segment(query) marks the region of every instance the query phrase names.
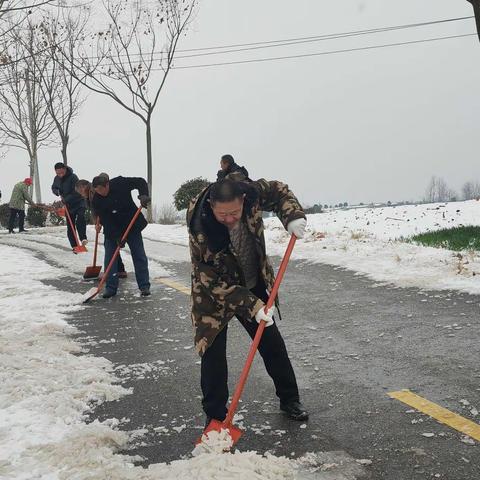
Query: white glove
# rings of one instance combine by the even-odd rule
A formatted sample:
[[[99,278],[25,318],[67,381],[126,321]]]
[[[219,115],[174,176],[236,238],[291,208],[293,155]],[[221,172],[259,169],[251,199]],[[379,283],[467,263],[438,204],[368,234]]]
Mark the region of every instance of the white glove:
[[[292,221],[287,225],[287,229],[289,233],[295,235],[298,239],[302,239],[304,237],[306,229],[306,225],[307,223],[306,219],[301,218]]]
[[[255,318],[255,320],[259,323],[259,325],[262,320],[266,322],[266,327],[268,327],[274,324],[273,316],[275,309],[274,307],[270,308],[266,314],[265,311],[265,307],[263,307],[256,313]]]

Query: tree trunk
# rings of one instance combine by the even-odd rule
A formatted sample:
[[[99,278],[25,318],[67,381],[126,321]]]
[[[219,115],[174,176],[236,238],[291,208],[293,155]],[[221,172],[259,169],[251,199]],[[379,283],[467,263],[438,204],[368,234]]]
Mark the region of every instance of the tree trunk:
[[[152,174],[153,171],[152,166],[152,148],[151,125],[151,113],[149,113],[146,123],[146,136],[147,158],[147,178],[149,194],[152,199],[152,183],[153,185]],[[149,223],[153,223],[152,207],[153,209],[152,203],[150,203],[147,210],[147,219]]]
[[[68,140],[69,139],[62,139],[62,149],[61,147],[62,160],[65,166],[68,166],[67,154]]]
[[[67,147],[65,144],[62,148],[62,160],[64,165],[66,166],[68,165],[67,158]]]
[[[472,3],[474,11],[477,28],[477,31],[479,39],[480,41],[480,1],[478,0],[474,0],[469,3]]]
[[[42,203],[41,192],[40,178],[39,174],[38,155],[36,149],[33,154],[32,162],[35,166],[34,170],[34,174],[33,181],[35,188],[36,203]]]
[[[37,128],[36,128],[33,110],[33,103],[31,86],[30,81],[31,81],[29,69],[27,67],[25,79],[27,101],[30,127],[29,129],[30,133],[30,176],[33,181],[33,189],[35,193],[37,203],[41,203],[41,192],[38,161],[37,144]]]

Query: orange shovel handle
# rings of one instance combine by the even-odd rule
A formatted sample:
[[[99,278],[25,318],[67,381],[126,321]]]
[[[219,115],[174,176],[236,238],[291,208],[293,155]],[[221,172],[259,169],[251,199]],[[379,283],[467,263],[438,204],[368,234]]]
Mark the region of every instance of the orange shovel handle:
[[[75,227],[72,220],[68,209],[66,205],[65,206],[65,212],[74,237],[76,243],[78,247],[81,247],[82,245],[80,243]]]
[[[266,321],[261,321],[258,327],[256,334],[252,343],[243,369],[241,375],[230,404],[227,415],[223,423],[227,426],[231,425],[236,410],[246,382],[252,364],[266,324]],[[288,263],[296,241],[295,235],[292,235],[283,258],[267,303],[264,310],[267,311],[273,306],[281,283],[287,267]]]
[[[96,267],[97,255],[98,249],[99,229],[100,228],[98,228],[100,224],[99,217],[97,217],[95,229],[96,229],[95,243],[94,248],[93,267]]]
[[[121,243],[125,242],[134,224],[141,213],[142,207],[140,206],[137,210],[135,214],[126,229],[120,241],[120,245],[116,249],[101,279],[97,288],[97,292],[99,292],[107,280],[109,273],[112,268],[115,261],[116,261],[121,249]]]

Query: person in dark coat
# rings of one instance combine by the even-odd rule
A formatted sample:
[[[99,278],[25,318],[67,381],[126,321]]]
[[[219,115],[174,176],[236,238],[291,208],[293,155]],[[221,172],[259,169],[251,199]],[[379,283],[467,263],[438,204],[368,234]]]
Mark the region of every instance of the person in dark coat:
[[[94,196],[96,195],[90,181],[82,179],[77,182],[75,189],[84,198],[87,206],[90,210],[90,212],[96,231],[101,232],[102,226],[98,216],[95,211],[92,204]],[[118,274],[118,278],[127,278],[127,273],[120,253],[118,256],[118,263],[117,268]],[[102,173],[98,176],[106,176],[107,180],[109,178],[108,174]],[[97,217],[99,221],[97,226]]]
[[[226,154],[221,157],[220,164],[221,169],[217,172],[217,181],[220,181],[226,179],[245,181],[251,181],[249,174],[246,168],[237,164],[234,160],[233,156],[229,154]]]
[[[147,182],[143,178],[133,177],[124,177],[120,176],[112,179],[99,175],[93,179],[92,186],[96,193],[92,200],[92,205],[102,224],[105,238],[105,255],[104,264],[106,269],[123,235],[136,212],[138,207],[133,201],[131,195],[132,190],[138,190],[141,205],[146,209],[150,201]],[[148,225],[144,215],[139,215],[126,240],[130,250],[134,266],[137,283],[142,296],[150,296],[150,287],[148,261],[145,251],[141,232]],[[118,265],[115,261],[107,280],[105,292],[102,298],[109,298],[116,295],[118,287]]]
[[[51,188],[54,195],[59,196],[67,208],[72,220],[72,222],[78,233],[79,238],[83,245],[87,245],[85,210],[85,202],[83,198],[75,189],[78,178],[71,168],[60,162],[55,164],[55,170],[56,174]],[[75,237],[69,222],[67,220],[67,234],[72,250],[76,245]]]

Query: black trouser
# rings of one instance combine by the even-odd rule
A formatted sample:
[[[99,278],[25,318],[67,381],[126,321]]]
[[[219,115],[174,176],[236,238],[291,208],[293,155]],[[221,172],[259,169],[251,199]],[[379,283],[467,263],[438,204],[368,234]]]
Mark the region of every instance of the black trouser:
[[[122,273],[125,272],[125,267],[120,253],[119,252],[117,263],[117,269],[118,273]]]
[[[10,209],[10,213],[9,224],[8,228],[11,233],[13,230],[15,225],[15,221],[18,215],[19,232],[23,231],[24,229],[25,212],[26,211],[17,209],[11,208]]]
[[[225,327],[217,336],[212,344],[203,355],[201,361],[201,385],[203,396],[202,404],[205,412],[208,417],[224,420],[227,412],[226,404],[229,394],[227,381],[228,373],[226,353],[227,327]],[[263,359],[267,371],[274,383],[277,395],[282,403],[293,401],[299,401],[299,394],[295,375],[282,337],[275,323],[265,329],[260,342],[258,350]],[[238,318],[253,340],[259,324],[254,319],[250,320]],[[266,303],[268,298],[264,284],[258,284],[251,291]]]
[[[80,241],[81,241],[87,238],[86,233],[85,206],[73,207],[67,206],[73,225],[76,227]],[[71,228],[69,221],[67,219],[67,235],[72,248],[77,246],[75,239],[74,233]]]

